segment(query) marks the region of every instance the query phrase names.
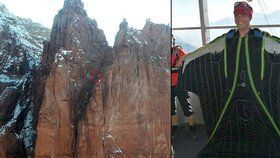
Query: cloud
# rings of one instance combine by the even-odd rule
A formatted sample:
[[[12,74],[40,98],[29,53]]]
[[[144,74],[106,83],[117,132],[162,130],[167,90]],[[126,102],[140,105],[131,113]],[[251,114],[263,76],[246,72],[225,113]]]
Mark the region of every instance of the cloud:
[[[137,29],[142,29],[145,23],[148,18],[157,23],[161,23],[168,24],[170,20],[170,0],[117,0],[81,0],[84,2],[86,11],[87,11],[89,17],[96,20],[98,24],[99,28],[103,30],[110,45],[112,45],[120,23],[121,23],[123,18],[126,18],[130,27],[133,27]],[[4,0],[0,0],[0,2],[5,4],[8,10],[10,10],[14,15],[26,18],[29,18],[36,22],[40,23],[45,26],[51,28],[53,21],[54,17],[63,6],[64,0]]]

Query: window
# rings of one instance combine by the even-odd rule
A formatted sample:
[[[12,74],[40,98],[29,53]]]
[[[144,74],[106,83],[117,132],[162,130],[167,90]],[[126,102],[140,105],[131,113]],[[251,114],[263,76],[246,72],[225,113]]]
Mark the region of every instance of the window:
[[[192,45],[198,48],[202,46],[202,41],[206,41],[204,44],[209,42],[221,35],[229,31],[230,29],[235,27],[234,19],[233,14],[233,7],[234,3],[239,0],[192,0],[172,0],[172,32],[175,38],[177,37],[181,40],[179,44],[184,42]],[[278,0],[272,0],[268,1],[264,0],[253,0],[252,2],[248,2],[254,10],[251,25],[258,27],[262,30],[266,31],[273,35],[280,37],[280,8]],[[201,13],[204,17],[205,26],[201,26],[200,19],[200,10],[204,10]],[[205,34],[200,33],[202,32],[206,32]],[[206,33],[209,31],[209,34]],[[204,35],[204,39],[202,36]]]

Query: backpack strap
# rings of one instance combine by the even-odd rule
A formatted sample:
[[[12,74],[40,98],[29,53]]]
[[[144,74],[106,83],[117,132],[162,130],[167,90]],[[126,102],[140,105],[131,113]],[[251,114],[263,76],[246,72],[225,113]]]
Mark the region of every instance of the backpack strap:
[[[254,37],[262,38],[263,36],[263,34],[261,30],[257,28],[255,28],[253,29],[254,33]]]
[[[229,38],[233,38],[236,31],[236,29],[231,29],[230,31],[226,33],[226,38],[228,39]]]

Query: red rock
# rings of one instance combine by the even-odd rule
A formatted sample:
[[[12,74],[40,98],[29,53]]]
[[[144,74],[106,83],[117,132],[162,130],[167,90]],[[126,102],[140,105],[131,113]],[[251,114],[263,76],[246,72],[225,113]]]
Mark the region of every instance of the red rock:
[[[116,38],[114,49],[114,59],[111,49],[108,45],[102,30],[98,29],[96,23],[88,18],[80,0],[65,1],[64,7],[55,18],[50,41],[44,49],[43,61],[44,65],[43,70],[50,73],[47,77],[44,89],[44,97],[39,114],[37,128],[37,137],[35,149],[35,157],[76,157],[81,158],[88,157],[92,158],[113,157],[149,157],[162,158],[170,156],[170,115],[169,108],[170,102],[169,68],[169,27],[165,25],[159,25],[148,21],[143,30],[136,30],[129,28],[126,22],[122,23]],[[102,76],[96,81],[92,82],[89,75],[93,70]]]
[[[163,60],[168,60],[168,49],[169,41],[156,41],[154,45],[158,45],[153,48],[146,46],[144,40],[153,37],[151,32],[146,32],[148,35],[142,33],[131,35],[139,31],[124,29],[119,31],[115,44],[116,56],[112,66],[106,68],[106,79],[99,83],[91,100],[85,111],[85,118],[82,119],[78,129],[81,131],[78,136],[79,142],[79,155],[97,157],[160,157],[169,157],[170,142],[169,133],[170,128],[169,119],[169,99],[170,93],[169,76],[167,72],[167,62]],[[162,35],[162,39],[168,39],[168,27],[153,24],[157,31],[156,36]],[[153,57],[147,55],[145,51],[152,51],[156,53]],[[165,46],[165,52],[159,51],[158,46]],[[90,138],[95,138],[96,141],[86,141]],[[88,155],[88,151],[96,151]],[[121,28],[128,28],[121,25]]]
[[[100,68],[101,61],[105,61],[107,60],[102,60],[111,50],[108,45],[102,30],[98,29],[96,23],[87,17],[81,1],[70,1],[65,1],[64,9],[60,10],[54,21],[51,35],[50,42],[45,44],[43,55],[43,69],[46,73],[50,72],[46,79],[44,97],[39,114],[37,128],[37,137],[35,149],[35,157],[48,157],[55,156],[72,157],[76,155],[77,134],[78,130],[77,128],[79,120],[90,97],[91,83],[87,75],[93,68]],[[87,138],[89,140],[94,140],[94,138]]]
[[[35,157],[56,157],[60,156],[67,157],[72,157],[73,150],[72,145],[74,140],[73,133],[73,129],[71,128],[70,111],[70,101],[67,96],[67,89],[69,86],[67,82],[68,78],[64,78],[65,76],[64,71],[58,72],[51,72],[45,84],[45,94],[44,98],[39,115],[37,127],[37,139],[35,149]]]

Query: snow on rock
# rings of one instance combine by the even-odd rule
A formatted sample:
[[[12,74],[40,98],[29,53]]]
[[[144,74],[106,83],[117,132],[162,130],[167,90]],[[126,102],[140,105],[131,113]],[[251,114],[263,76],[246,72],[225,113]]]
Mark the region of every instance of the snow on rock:
[[[30,67],[38,66],[41,61],[41,56],[43,49],[43,40],[47,39],[50,33],[46,28],[40,26],[39,24],[35,25],[38,29],[31,29],[30,26],[34,24],[31,20],[20,18],[13,15],[7,10],[3,4],[0,4],[0,35],[1,43],[0,41],[2,55],[0,58],[3,57],[3,52],[5,52],[5,56],[14,56],[12,58],[20,57],[25,56],[29,66]],[[34,32],[38,31],[42,29],[45,33],[44,38],[42,34],[40,35],[34,35]],[[15,56],[15,52],[20,53],[20,56],[16,55]],[[3,62],[10,62],[8,60],[2,62],[4,64]],[[17,60],[23,60],[22,59]],[[7,64],[12,64],[8,63]]]
[[[13,15],[8,11],[4,5],[0,3],[0,126],[0,157],[25,157],[33,155],[34,147],[34,142],[36,133],[34,128],[35,124],[35,107],[41,99],[38,95],[34,100],[34,92],[41,93],[38,90],[41,86],[41,84],[35,85],[36,82],[41,83],[35,80],[35,73],[40,65],[41,63],[41,58],[43,50],[43,40],[46,40],[50,33],[48,29],[42,27],[38,24],[34,24],[31,20],[21,18]],[[38,89],[34,90],[36,86]],[[39,32],[40,29],[43,32]]]

